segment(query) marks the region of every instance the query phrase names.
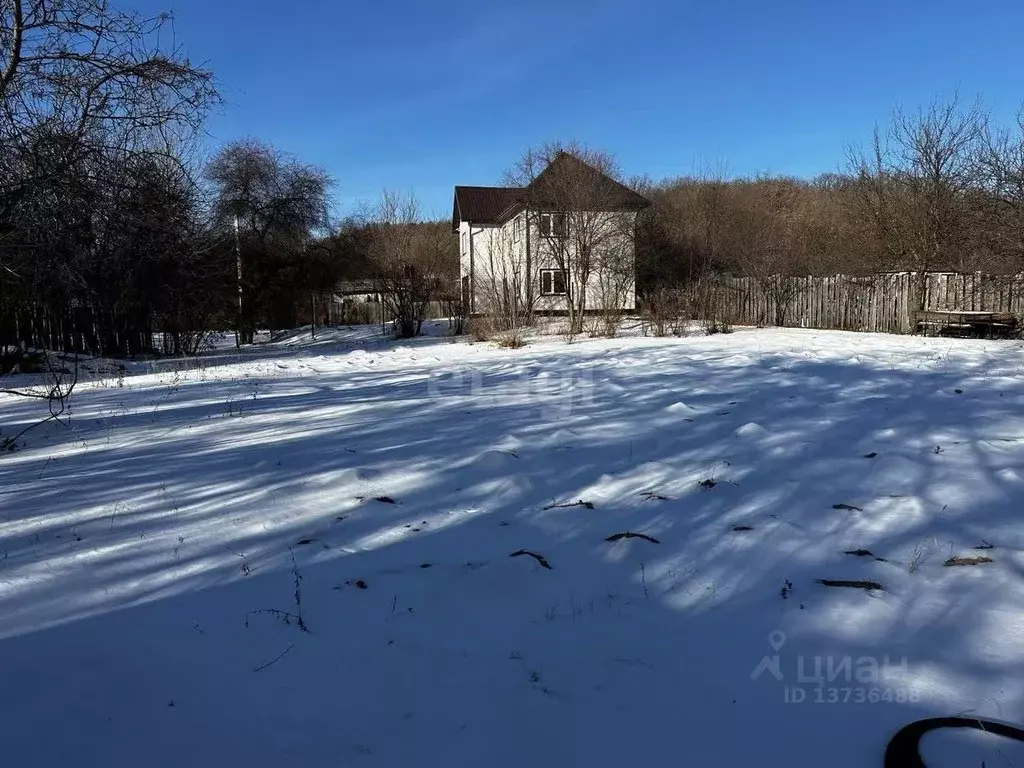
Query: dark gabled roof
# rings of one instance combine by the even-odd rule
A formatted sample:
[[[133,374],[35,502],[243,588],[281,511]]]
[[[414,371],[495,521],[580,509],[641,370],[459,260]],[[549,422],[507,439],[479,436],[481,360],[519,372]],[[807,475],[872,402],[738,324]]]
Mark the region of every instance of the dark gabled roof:
[[[477,224],[501,224],[527,206],[557,209],[570,207],[575,209],[610,211],[640,210],[650,206],[649,200],[568,152],[560,152],[548,166],[526,187],[488,187],[456,186],[453,207],[452,229],[457,231],[461,220]]]
[[[580,210],[620,211],[639,210],[649,207],[651,203],[646,198],[571,154],[563,151],[558,153],[554,159],[531,183],[526,190],[530,205],[536,207],[569,208]]]
[[[496,187],[456,186],[453,210],[453,229],[457,230],[460,221],[467,221],[476,224],[497,224],[502,222],[502,215],[511,207],[522,201],[524,189],[515,187]]]

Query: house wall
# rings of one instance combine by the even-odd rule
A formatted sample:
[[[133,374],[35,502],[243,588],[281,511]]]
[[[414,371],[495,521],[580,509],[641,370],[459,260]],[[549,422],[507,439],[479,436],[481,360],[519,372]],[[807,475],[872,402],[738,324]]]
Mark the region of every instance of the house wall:
[[[477,311],[491,313],[497,311],[502,302],[506,306],[515,305],[524,306],[527,293],[527,282],[530,278],[527,269],[527,254],[524,222],[520,215],[500,226],[480,227],[474,236],[474,247],[479,249],[480,258],[476,262],[477,296]],[[516,223],[519,219],[519,233],[516,237]]]
[[[462,278],[472,275],[472,270],[468,245],[468,239],[470,230],[470,226],[468,222],[462,221],[456,234],[458,241],[460,260],[460,269],[459,274],[460,278],[459,285],[461,291]]]
[[[632,212],[609,213],[606,226],[615,233],[609,235],[602,250],[593,255],[591,272],[585,286],[587,310],[596,310],[615,305],[620,309],[630,311],[635,310],[635,226],[636,214]],[[535,310],[542,311],[566,311],[566,296],[542,296],[540,290],[540,270],[558,268],[559,260],[553,251],[549,240],[539,234],[538,224],[531,222],[531,237],[532,269],[535,288]],[[623,262],[630,273],[625,281],[613,276],[620,272],[602,266]],[[571,268],[575,258],[573,238],[568,237],[564,263]],[[611,293],[611,301],[605,302],[605,292],[617,279],[619,283]]]
[[[566,296],[541,296],[541,270],[558,268],[558,261],[547,239],[539,234],[537,214],[531,211],[527,227],[527,214],[523,213],[501,226],[477,225],[461,222],[458,231],[460,254],[460,276],[471,276],[473,287],[473,313],[486,314],[495,311],[493,296],[514,290],[524,302],[529,292],[533,296],[535,310],[543,312],[561,312],[567,309]],[[615,259],[627,261],[635,274],[635,213],[607,214],[620,219],[613,225],[623,233],[610,238],[605,253],[595,254],[594,267],[585,287],[587,308],[596,310],[605,306],[603,280],[598,266],[614,252]],[[622,288],[616,289],[618,309],[635,310],[635,276]],[[527,274],[527,229],[530,241],[530,268]],[[515,219],[520,221],[520,236],[515,238]],[[566,255],[566,263],[571,264],[575,255],[569,250]],[[571,249],[572,237],[567,242]]]
[[[460,253],[460,277],[471,276],[473,287],[473,312],[479,314],[494,313],[493,298],[496,293],[508,290],[515,290],[521,298],[526,296],[526,246],[525,235],[521,234],[517,242],[514,236],[514,219],[501,226],[471,224],[461,221],[458,233]]]

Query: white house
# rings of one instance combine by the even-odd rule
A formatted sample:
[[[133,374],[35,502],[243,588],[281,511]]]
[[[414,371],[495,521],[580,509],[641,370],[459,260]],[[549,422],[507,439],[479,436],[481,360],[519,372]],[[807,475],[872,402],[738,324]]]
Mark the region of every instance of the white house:
[[[583,311],[635,309],[635,228],[637,213],[651,204],[647,199],[570,154],[562,152],[526,187],[455,186],[452,225],[459,239],[462,298],[465,314],[497,314],[510,310],[560,314],[572,308]]]

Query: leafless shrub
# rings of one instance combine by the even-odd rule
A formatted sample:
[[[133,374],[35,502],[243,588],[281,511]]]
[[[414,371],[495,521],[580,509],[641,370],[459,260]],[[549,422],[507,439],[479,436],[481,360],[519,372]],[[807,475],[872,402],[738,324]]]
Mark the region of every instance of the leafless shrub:
[[[527,249],[521,247],[517,230],[511,227],[498,227],[479,234],[483,241],[477,265],[477,286],[480,302],[476,310],[488,314],[495,331],[516,331],[533,324],[534,311],[534,292],[529,284],[529,277]]]
[[[601,334],[608,338],[614,338],[620,329],[625,315],[624,307],[635,307],[635,286],[636,274],[634,241],[635,235],[635,219],[631,216],[623,216],[609,221],[609,226],[620,230],[609,238],[609,245],[598,250],[594,259],[594,273],[596,280],[598,311],[603,326]]]
[[[731,289],[725,281],[712,276],[700,280],[696,287],[695,313],[702,329],[706,334],[725,333],[731,332],[733,326],[732,313],[729,303]]]
[[[916,545],[913,551],[908,567],[909,573],[913,574],[939,551],[940,546],[937,540],[933,537],[932,539],[926,539]]]
[[[520,328],[515,330],[505,331],[499,334],[496,340],[497,345],[501,348],[508,349],[518,349],[526,346],[526,342],[524,334]]]
[[[462,336],[466,331],[468,323],[468,319],[463,313],[462,301],[461,297],[454,297],[448,296],[442,299],[442,304],[448,323],[448,333],[452,336]]]
[[[606,335],[604,320],[602,311],[602,316],[588,316],[584,318],[583,324],[581,330],[586,335],[591,338],[597,338]]]
[[[381,297],[386,315],[390,318],[394,334],[401,339],[419,335],[429,302],[439,299],[456,300],[450,293],[456,281],[458,259],[455,245],[446,224],[421,221],[418,203],[414,196],[385,191],[375,210],[371,212],[368,226],[370,260],[375,288]]]
[[[468,324],[468,330],[471,340],[475,342],[485,342],[489,341],[495,336],[496,332],[493,320],[490,316],[478,316],[469,319]]]
[[[602,311],[601,315],[603,323],[603,335],[607,338],[613,338],[617,336],[621,328],[626,315],[622,310],[616,307],[606,306]]]
[[[640,313],[644,336],[649,334],[660,337],[671,335],[680,335],[683,331],[689,318],[689,302],[683,291],[659,288],[644,297],[640,304]]]

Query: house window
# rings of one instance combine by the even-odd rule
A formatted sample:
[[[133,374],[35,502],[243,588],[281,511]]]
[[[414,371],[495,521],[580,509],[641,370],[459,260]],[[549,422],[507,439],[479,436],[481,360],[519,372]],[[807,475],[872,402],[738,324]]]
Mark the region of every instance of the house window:
[[[560,295],[564,295],[567,293],[566,286],[566,272],[562,270],[545,269],[540,271],[541,287],[541,295],[545,296]]]
[[[464,256],[467,252],[467,235],[464,231],[461,236],[461,251]]]
[[[513,242],[519,242],[521,238],[522,217],[517,216],[513,221],[513,227],[512,225],[513,235]]]
[[[566,237],[568,228],[566,213],[542,213],[540,216],[540,232],[542,236],[559,238]]]

